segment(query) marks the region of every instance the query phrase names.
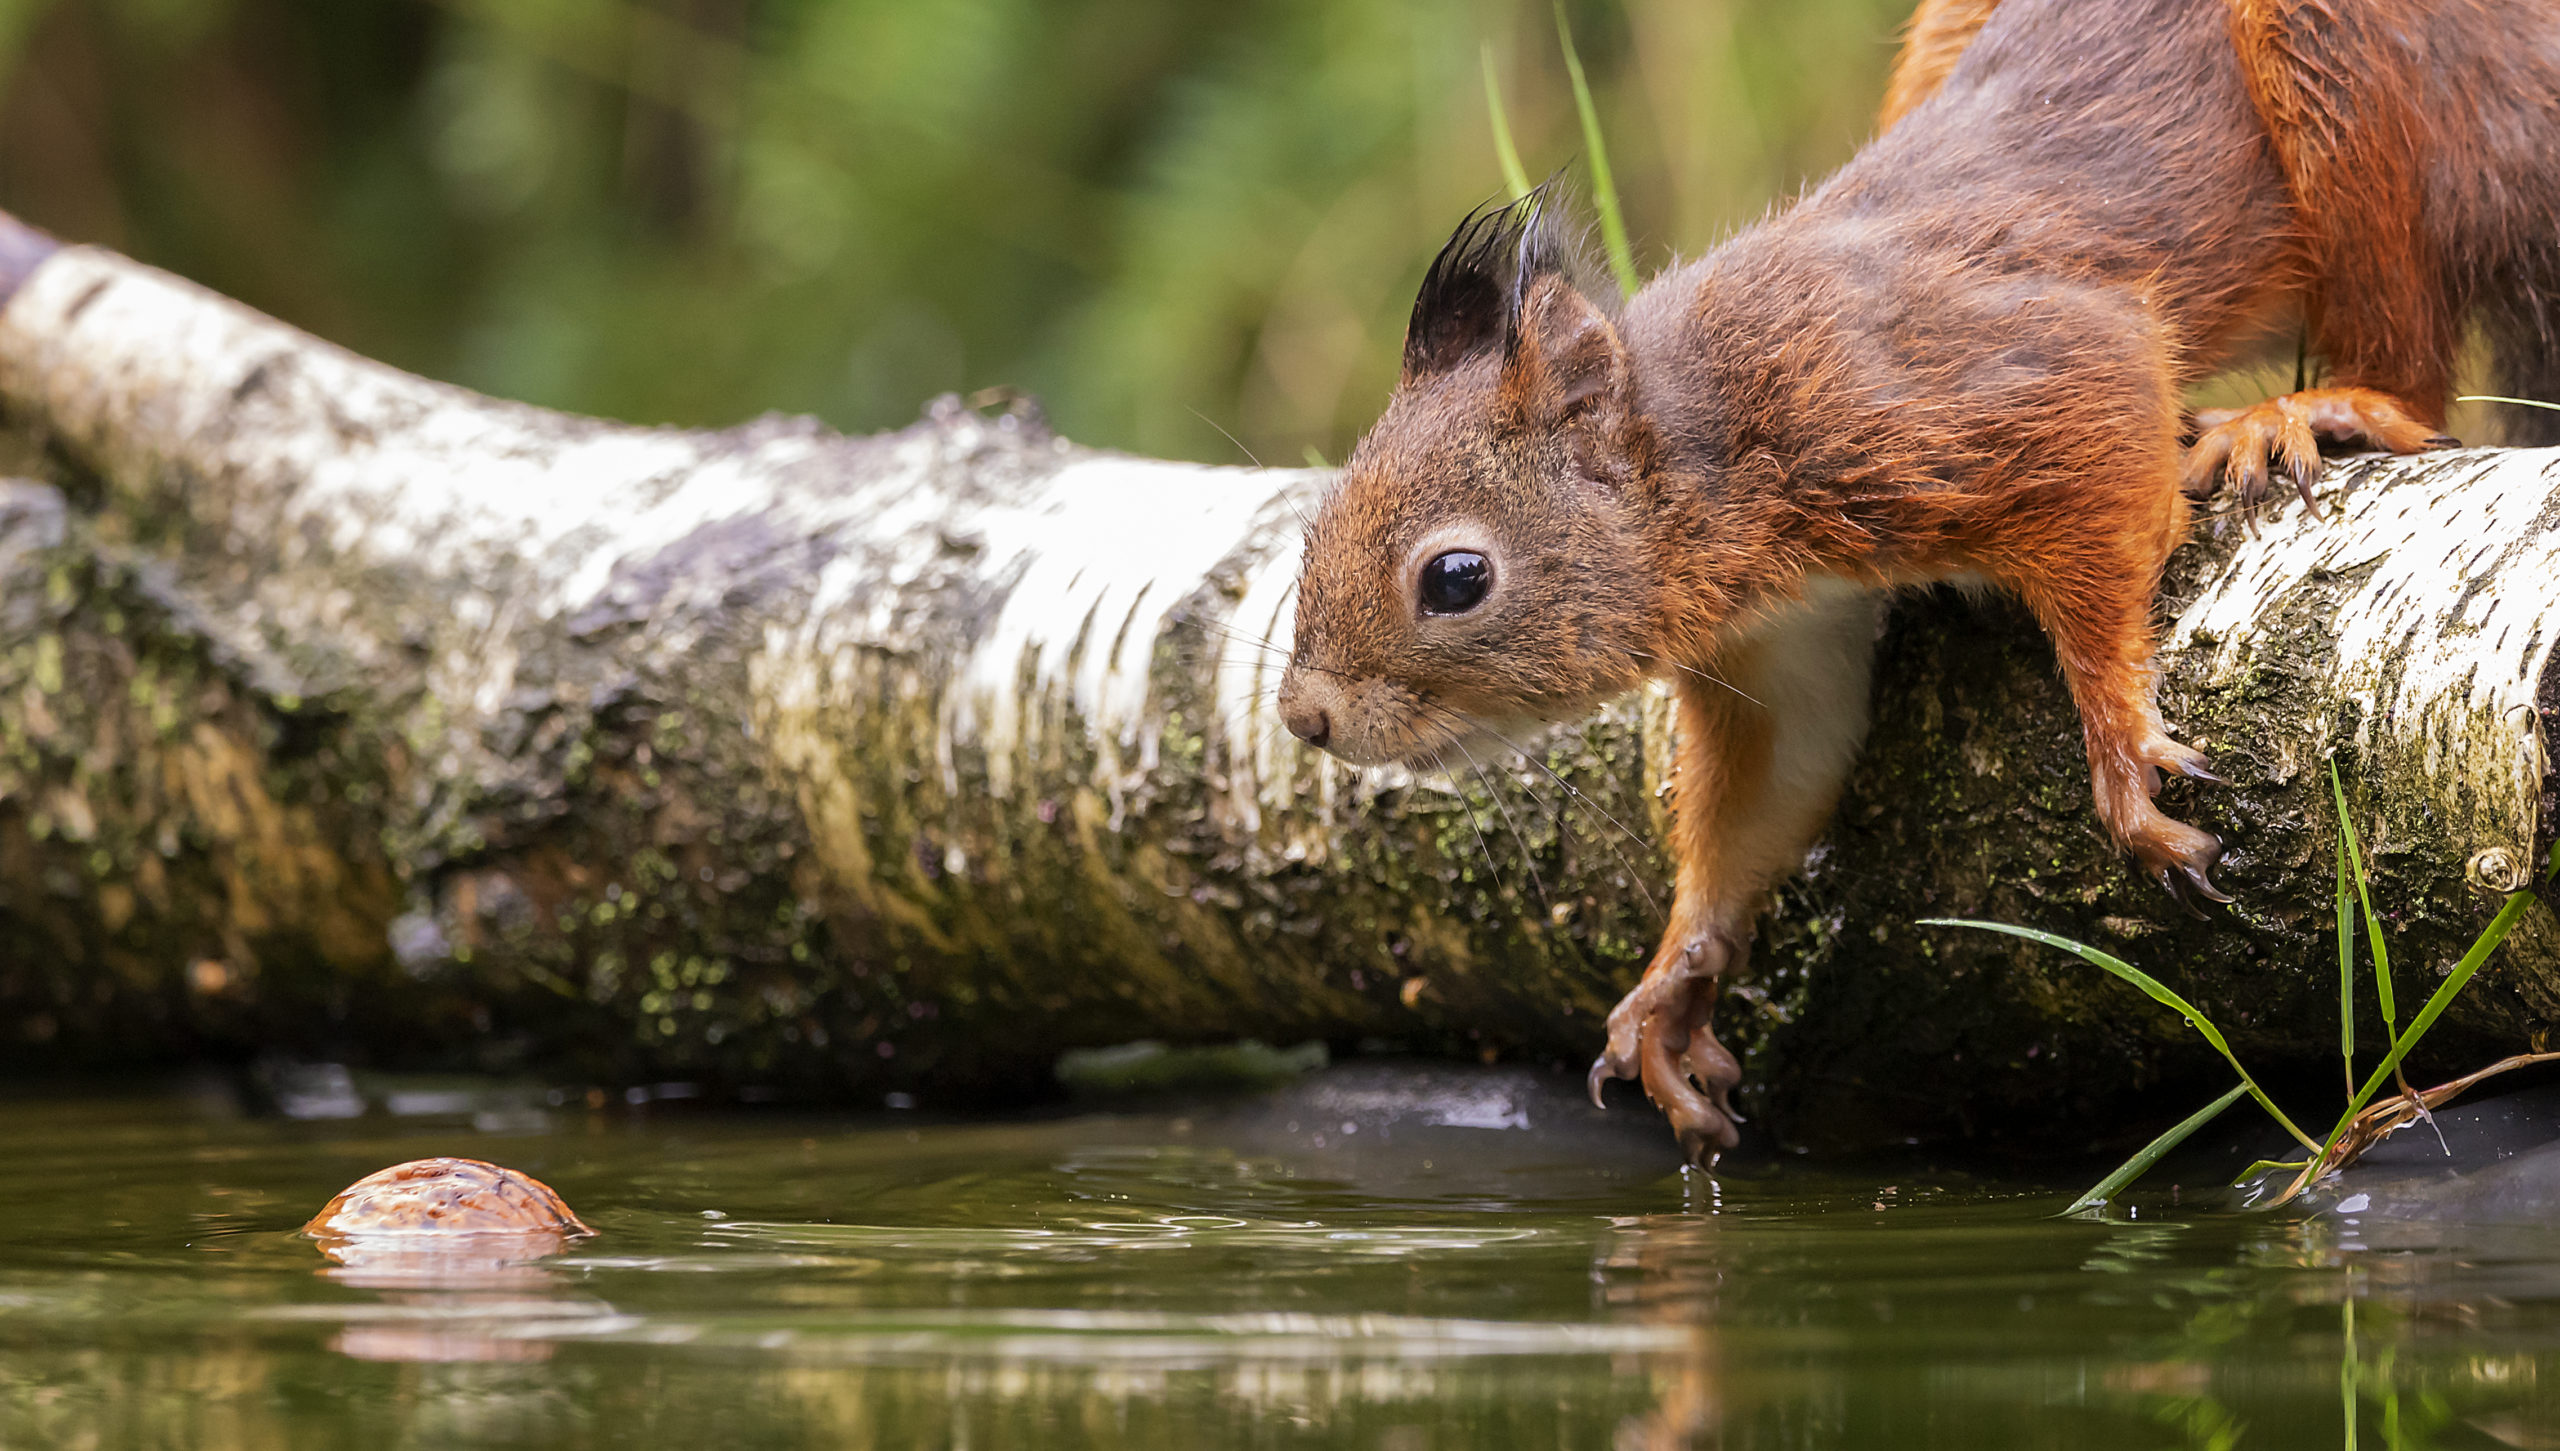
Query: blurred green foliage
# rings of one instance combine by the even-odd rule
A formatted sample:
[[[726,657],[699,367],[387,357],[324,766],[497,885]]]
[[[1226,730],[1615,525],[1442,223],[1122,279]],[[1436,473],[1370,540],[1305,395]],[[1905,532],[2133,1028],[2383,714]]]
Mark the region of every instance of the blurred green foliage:
[[[815,413],[848,430],[899,425],[935,392],[1009,384],[1039,393],[1071,437],[1152,454],[1233,461],[1240,442],[1274,463],[1341,454],[1385,397],[1412,288],[1440,238],[1466,209],[1500,191],[1479,55],[1490,44],[1518,145],[1533,174],[1575,161],[1580,141],[1546,0],[0,0],[0,206],[68,238],[114,246],[400,366],[541,404],[646,421],[723,424],[770,409]],[[1642,264],[1697,250],[1845,157],[1866,134],[1908,0],[1583,0],[1566,7],[1595,88]]]

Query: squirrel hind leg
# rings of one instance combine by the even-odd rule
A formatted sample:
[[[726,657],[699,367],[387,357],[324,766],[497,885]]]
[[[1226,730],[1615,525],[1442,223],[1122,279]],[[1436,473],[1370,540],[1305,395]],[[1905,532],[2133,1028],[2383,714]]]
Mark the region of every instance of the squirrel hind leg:
[[[2315,519],[2325,512],[2313,489],[2322,473],[2322,444],[2409,454],[2455,446],[2459,443],[2389,394],[2364,387],[2319,388],[2280,396],[2245,408],[2203,411],[2195,417],[2200,433],[2182,463],[2181,489],[2198,502],[2226,490],[2254,532],[2261,505],[2273,491],[2273,468],[2280,468]]]
[[[2034,569],[2004,573],[2050,636],[2081,718],[2096,810],[2107,831],[2129,851],[2144,872],[2181,898],[2230,901],[2209,875],[2223,852],[2218,837],[2162,813],[2152,799],[2168,774],[2218,784],[2202,753],[2170,737],[2153,700],[2156,682],[2148,610],[2165,551],[2150,518],[2173,487],[2164,457],[2156,474],[2086,500],[2098,507],[2068,554],[2038,556],[2022,549],[2011,556],[2034,561]]]

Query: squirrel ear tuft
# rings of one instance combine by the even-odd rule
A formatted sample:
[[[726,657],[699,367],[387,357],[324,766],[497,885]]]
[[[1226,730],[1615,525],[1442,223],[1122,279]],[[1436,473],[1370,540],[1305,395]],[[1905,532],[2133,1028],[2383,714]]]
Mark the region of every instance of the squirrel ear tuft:
[[[1523,312],[1539,280],[1552,276],[1577,285],[1590,271],[1565,214],[1560,180],[1554,178],[1510,204],[1481,206],[1462,221],[1426,271],[1408,328],[1403,357],[1403,382],[1410,383],[1445,373],[1470,358],[1498,350],[1507,359],[1519,350]]]
[[[1516,346],[1504,366],[1504,381],[1534,418],[1551,426],[1588,412],[1604,413],[1626,403],[1630,374],[1626,350],[1611,320],[1568,280],[1558,275],[1538,282],[1521,309]]]
[[[1501,344],[1506,334],[1511,301],[1507,265],[1516,202],[1502,208],[1480,207],[1463,220],[1426,271],[1408,327],[1403,356],[1403,381],[1412,382],[1446,372],[1473,355]]]

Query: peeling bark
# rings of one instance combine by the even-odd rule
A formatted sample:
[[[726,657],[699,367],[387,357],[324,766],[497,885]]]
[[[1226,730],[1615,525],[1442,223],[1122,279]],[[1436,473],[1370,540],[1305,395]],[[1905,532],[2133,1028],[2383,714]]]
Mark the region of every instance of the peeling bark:
[[[1,233],[0,402],[14,483],[0,499],[0,1038],[67,1059],[283,1046],[412,1061],[573,1064],[600,1077],[685,1076],[811,1092],[1030,1092],[1061,1048],[1140,1037],[1302,1039],[1585,1060],[1659,923],[1663,702],[1640,695],[1458,783],[1347,769],[1299,750],[1270,714],[1304,511],[1320,475],[1153,463],[1069,446],[1025,411],[990,419],[946,402],[903,433],[853,440],[786,418],[710,434],[624,427],[493,401],[382,368],[120,257]],[[1778,903],[1726,1026],[1782,1135],[1828,1145],[1921,1135],[2080,1133],[2198,1065],[2171,1021],[2078,963],[2008,940],[1909,925],[1922,915],[1996,916],[2111,943],[2206,1004],[2247,1052],[2280,1063],[2335,1052],[2326,762],[2341,762],[2391,910],[2402,1002],[2414,1004],[2550,839],[2542,700],[2560,632],[2560,454],[2482,451],[2333,468],[2330,521],[2286,510],[2253,542],[2225,521],[2178,558],[2163,708],[2235,783],[2230,792],[2171,787],[2177,810],[2227,836],[2237,911],[2195,924],[2126,870],[2094,825],[2075,723],[2040,638],[2008,606],[1923,594],[1896,608],[1882,639],[1876,733],[1834,829]],[[2560,1006],[2560,940],[2540,908],[2460,1010],[2447,1050],[2534,1043]]]

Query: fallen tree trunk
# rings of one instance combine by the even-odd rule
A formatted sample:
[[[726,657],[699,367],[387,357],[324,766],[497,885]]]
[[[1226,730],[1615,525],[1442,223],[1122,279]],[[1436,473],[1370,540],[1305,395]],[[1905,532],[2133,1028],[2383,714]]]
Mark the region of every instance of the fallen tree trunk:
[[[1588,1060],[1603,1011],[1639,970],[1659,921],[1663,706],[1640,697],[1454,783],[1346,769],[1299,750],[1270,715],[1303,511],[1321,476],[1158,463],[1070,447],[1023,410],[990,419],[947,401],[906,432],[859,440],[781,418],[713,434],[623,427],[489,400],[364,361],[126,259],[0,235],[0,401],[21,482],[0,499],[0,1031],[59,1059],[288,1048],[837,1093],[1005,1094],[1043,1083],[1059,1049],[1137,1037],[1303,1039]],[[2560,462],[2548,453],[2477,451],[2333,469],[2328,522],[2290,510],[2253,541],[2224,520],[2180,558],[2163,704],[2235,785],[2175,802],[2234,845],[2221,877],[2243,906],[2197,924],[2128,873],[2093,825],[2076,726],[2039,637],[2008,608],[1925,595],[1895,610],[1882,642],[1876,735],[1834,829],[1773,915],[1728,1029],[1783,1134],[1830,1144],[1962,1131],[2077,1131],[2194,1060],[2174,1024],[2082,965],[2008,940],[1909,925],[1923,915],[1989,915],[2113,943],[2213,1010],[2246,1051],[2293,1059],[2335,1050],[2327,761],[2341,761],[2394,923],[2403,1002],[2415,1001],[2549,841],[2543,692],[2560,626]],[[2560,947],[2541,908],[2455,1018],[2478,1044],[2534,1041],[2560,998]]]

